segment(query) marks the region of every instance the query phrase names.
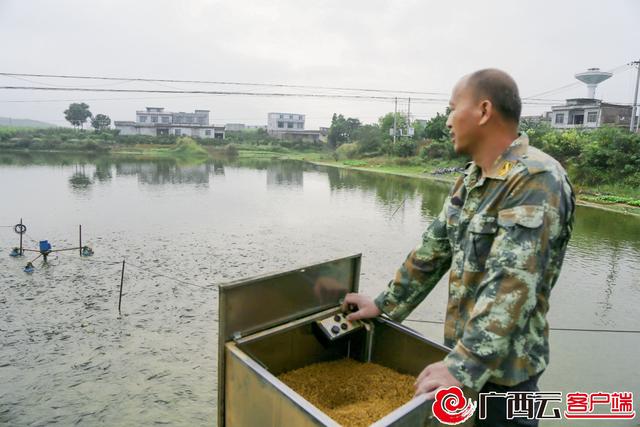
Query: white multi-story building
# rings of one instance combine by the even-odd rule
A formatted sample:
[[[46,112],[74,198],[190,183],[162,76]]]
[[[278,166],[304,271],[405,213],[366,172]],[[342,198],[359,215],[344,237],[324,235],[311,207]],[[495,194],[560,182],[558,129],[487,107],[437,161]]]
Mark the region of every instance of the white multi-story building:
[[[320,131],[316,130],[305,130],[305,114],[283,113],[268,113],[267,132],[273,137],[283,140],[298,140],[318,142],[322,140],[322,135]]]
[[[215,126],[209,124],[209,110],[196,110],[192,113],[164,111],[163,107],[146,107],[145,111],[136,111],[136,121],[114,121],[115,129],[120,130],[120,135],[138,135],[161,136],[166,135],[187,136],[203,138],[215,138],[224,139],[225,133],[225,126]]]
[[[552,111],[547,113],[552,127],[561,129],[578,128],[595,128],[605,125],[629,128],[632,109],[631,106],[613,104],[604,102],[598,99],[588,98],[567,99],[565,105],[552,106]]]
[[[299,131],[304,130],[305,122],[305,115],[301,114],[285,113],[273,113],[268,113],[267,129],[269,132],[274,131],[280,132],[293,131]]]

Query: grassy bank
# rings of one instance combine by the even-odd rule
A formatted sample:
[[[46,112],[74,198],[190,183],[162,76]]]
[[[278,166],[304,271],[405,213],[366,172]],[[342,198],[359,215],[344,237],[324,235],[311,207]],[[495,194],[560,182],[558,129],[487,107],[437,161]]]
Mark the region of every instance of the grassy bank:
[[[180,138],[175,145],[166,146],[164,145],[139,145],[113,147],[110,151],[111,154],[123,156],[131,156],[139,158],[154,159],[161,158],[175,158],[179,159],[194,158],[205,158],[209,157],[209,152],[190,138]]]
[[[454,173],[446,174],[433,174],[436,170],[449,167],[457,167],[462,166],[454,161],[425,161],[417,162],[400,157],[381,156],[366,159],[348,160],[336,160],[330,152],[300,152],[288,150],[272,150],[248,147],[238,149],[239,158],[251,158],[299,160],[318,165],[343,168],[354,170],[397,175],[413,178],[449,182],[453,183],[458,175]],[[577,200],[578,205],[592,207],[620,213],[636,215],[640,216],[640,189],[622,185],[608,185],[606,186],[592,187],[576,186]]]

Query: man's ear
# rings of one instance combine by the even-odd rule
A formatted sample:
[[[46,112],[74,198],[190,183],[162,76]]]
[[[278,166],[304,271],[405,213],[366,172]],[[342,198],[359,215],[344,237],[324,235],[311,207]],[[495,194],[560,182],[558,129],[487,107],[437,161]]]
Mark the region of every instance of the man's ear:
[[[480,109],[481,115],[480,119],[478,123],[481,126],[486,124],[492,116],[493,112],[493,106],[490,100],[483,100],[480,104]]]

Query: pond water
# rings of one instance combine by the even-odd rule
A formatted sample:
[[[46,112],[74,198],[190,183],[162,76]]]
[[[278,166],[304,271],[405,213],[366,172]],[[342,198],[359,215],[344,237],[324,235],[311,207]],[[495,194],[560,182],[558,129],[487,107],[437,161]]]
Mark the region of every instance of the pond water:
[[[0,154],[0,287],[0,424],[19,425],[147,425],[151,424],[210,425],[216,423],[217,283],[363,252],[361,290],[373,296],[382,290],[443,203],[449,185],[427,181],[274,160],[249,161],[209,160],[199,163],[123,160],[102,157]],[[552,294],[549,317],[551,328],[551,365],[540,381],[542,391],[633,391],[638,403],[640,378],[637,367],[640,344],[639,333],[570,331],[565,328],[640,331],[640,218],[580,207],[562,274]],[[36,271],[29,276],[21,270],[28,258],[17,259],[7,256],[19,238],[10,227],[22,218],[28,228],[24,245],[34,249],[38,240],[48,239],[56,248],[77,246],[78,224],[82,224],[83,240],[95,249],[95,256],[81,259],[75,251],[52,256],[48,267],[36,262]],[[405,324],[441,343],[446,295],[446,276]],[[127,260],[121,318],[116,311],[122,259]],[[637,425],[637,421],[615,422],[619,425]],[[579,422],[573,425],[603,425]]]

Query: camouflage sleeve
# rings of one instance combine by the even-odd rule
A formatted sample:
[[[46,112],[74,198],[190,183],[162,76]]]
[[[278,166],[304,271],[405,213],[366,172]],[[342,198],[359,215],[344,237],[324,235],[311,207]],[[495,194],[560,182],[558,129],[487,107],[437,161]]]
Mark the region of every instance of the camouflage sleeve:
[[[445,210],[448,203],[445,202],[442,210],[438,217],[433,221],[423,235],[421,245],[410,253],[402,265],[397,271],[394,279],[389,283],[388,288],[375,299],[375,303],[381,311],[396,321],[403,321],[409,314],[430,292],[444,274],[450,268],[452,252],[447,235],[445,214]]]
[[[512,190],[498,213],[498,229],[485,265],[485,274],[476,291],[476,302],[465,325],[463,335],[444,361],[452,375],[466,386],[479,391],[491,376],[500,376],[499,368],[503,359],[513,351],[521,353],[527,350],[513,347],[512,334],[525,328],[538,302],[537,291],[544,281],[545,268],[550,261],[551,243],[563,230],[565,210],[563,178],[548,172],[538,174],[521,176],[513,183]]]

